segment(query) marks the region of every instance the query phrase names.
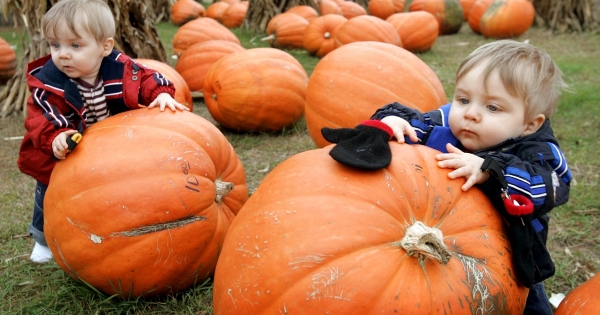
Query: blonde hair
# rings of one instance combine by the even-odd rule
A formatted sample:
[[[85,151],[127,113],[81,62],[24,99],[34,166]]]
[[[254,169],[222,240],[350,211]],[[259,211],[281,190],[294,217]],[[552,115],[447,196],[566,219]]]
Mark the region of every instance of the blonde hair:
[[[569,88],[562,78],[562,72],[548,54],[533,45],[512,40],[499,40],[481,46],[471,53],[459,66],[455,80],[455,84],[467,73],[475,67],[481,64],[486,64],[483,73],[483,82],[485,87],[492,72],[497,70],[500,78],[508,92],[514,97],[519,97],[523,99],[525,104],[525,119],[530,119],[540,114],[550,117],[555,113],[561,93]]]
[[[56,34],[57,27],[64,21],[71,32],[78,36],[80,36],[75,29],[75,25],[79,26],[84,30],[95,37],[98,43],[102,43],[115,34],[115,22],[111,11],[107,4],[101,0],[61,0],[51,7],[44,16],[42,22],[42,29],[45,35],[51,31]]]

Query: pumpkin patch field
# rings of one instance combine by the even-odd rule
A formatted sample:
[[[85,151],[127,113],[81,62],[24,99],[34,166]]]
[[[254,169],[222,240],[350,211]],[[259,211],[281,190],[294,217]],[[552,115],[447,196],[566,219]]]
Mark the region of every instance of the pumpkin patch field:
[[[192,112],[162,123],[148,122],[157,117],[140,109],[88,131],[69,163],[60,164],[59,171],[67,175],[54,180],[63,188],[47,192],[49,206],[68,214],[68,220],[48,212],[53,232],[46,233],[62,245],[52,247],[56,261],[37,266],[28,260],[34,242],[27,234],[33,207],[34,180],[18,171],[16,161],[24,128],[21,114],[0,119],[0,314],[321,314],[392,314],[399,306],[409,314],[493,314],[515,314],[521,311],[527,291],[515,284],[499,217],[479,191],[460,192],[460,183],[449,181],[432,162],[432,149],[393,144],[393,163],[386,172],[360,173],[336,163],[327,153],[329,143],[318,134],[322,126],[354,126],[380,106],[396,100],[427,108],[452,100],[455,74],[460,62],[474,49],[495,39],[492,16],[476,33],[465,19],[460,27],[442,24],[445,33],[432,40],[426,32],[439,23],[426,14],[413,17],[432,20],[428,28],[414,27],[419,24],[381,3],[379,9],[395,27],[381,28],[379,34],[357,34],[359,18],[351,31],[321,43],[311,38],[312,52],[295,47],[307,43],[287,36],[287,30],[273,25],[269,33],[257,34],[235,26],[217,34],[202,43],[192,43],[190,16],[183,15],[155,26],[169,57],[166,64],[155,65],[180,71],[181,102],[191,103]],[[526,41],[547,51],[561,68],[571,91],[564,94],[551,124],[574,175],[568,204],[552,210],[548,246],[556,266],[556,274],[544,282],[548,295],[571,292],[600,272],[600,62],[600,34],[554,34],[535,24],[513,39]],[[199,209],[192,208],[187,195],[175,196],[168,178],[173,172],[184,177],[190,192],[227,183],[228,200],[212,194]],[[133,229],[120,224],[132,218],[105,211],[94,192],[111,189],[111,204],[128,204],[149,212],[139,219],[151,230]],[[104,147],[89,154],[95,156],[116,154],[127,159],[111,160],[112,178],[89,172],[94,162],[84,155],[86,142]],[[426,243],[437,252],[412,255],[401,236],[423,229],[436,238]],[[339,30],[344,18],[324,20],[303,12],[312,19],[295,25],[310,30]],[[142,135],[138,144],[107,143],[104,139],[114,126]],[[193,213],[167,224],[147,222],[154,207],[170,209],[156,216],[176,215],[180,209]],[[215,6],[200,14],[236,25],[235,11]],[[386,43],[360,42],[359,36],[391,37],[394,42],[414,45],[414,52]],[[107,231],[103,237],[91,233],[83,241],[76,232],[91,220]],[[166,248],[163,257],[186,257],[156,268],[148,253]],[[0,36],[22,53],[18,31],[3,26]],[[201,230],[187,230],[189,220],[209,221],[215,216],[218,224]],[[400,40],[393,31],[403,23],[415,29]],[[194,162],[184,167],[179,159],[152,159],[161,156],[189,156]],[[130,279],[110,279],[115,272],[136,275]],[[103,251],[90,251],[93,242],[102,242]],[[427,7],[427,1],[412,1],[412,7]],[[149,195],[145,189],[156,189],[165,196]],[[568,307],[573,310],[579,298],[571,298]],[[160,237],[151,238],[156,229],[162,229]],[[170,184],[157,189],[160,179]],[[194,173],[190,170],[199,164],[203,168]],[[128,242],[133,237],[139,237],[141,242]],[[132,249],[123,253],[113,247]],[[207,255],[197,254],[207,246]],[[224,215],[216,209],[227,208]]]

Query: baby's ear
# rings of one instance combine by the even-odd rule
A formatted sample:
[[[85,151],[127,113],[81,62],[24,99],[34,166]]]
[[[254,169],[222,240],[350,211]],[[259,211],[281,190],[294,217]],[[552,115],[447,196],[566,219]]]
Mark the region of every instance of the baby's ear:
[[[103,51],[102,55],[104,56],[108,56],[112,51],[114,47],[114,39],[111,37],[110,37],[106,39],[102,46],[103,46]]]
[[[541,114],[540,114],[536,116],[535,116],[529,120],[526,124],[526,128],[523,133],[522,136],[524,136],[535,133],[542,125],[545,121],[545,115]]]

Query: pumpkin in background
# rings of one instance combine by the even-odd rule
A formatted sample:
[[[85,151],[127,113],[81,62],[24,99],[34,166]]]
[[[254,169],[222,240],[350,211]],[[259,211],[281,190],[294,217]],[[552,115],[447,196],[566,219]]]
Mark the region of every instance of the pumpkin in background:
[[[600,289],[600,273],[598,273],[568,293],[559,305],[553,315],[576,315],[597,314],[600,309],[600,301],[598,298],[598,293]]]
[[[217,0],[220,2],[224,2],[231,5],[234,4],[242,2],[241,0]]]
[[[384,20],[388,18],[391,15],[395,13],[403,12],[405,7],[405,0],[370,0],[368,3],[368,9],[370,14]]]
[[[437,76],[429,66],[411,52],[394,45],[376,42],[356,42],[336,49],[328,54],[318,62],[309,79],[306,95],[305,116],[309,134],[319,148],[329,144],[322,136],[320,131],[322,127],[338,128],[343,127],[352,128],[370,117],[378,109],[384,105],[395,101],[424,112],[435,109],[447,102],[445,91]]]
[[[200,283],[213,274],[226,231],[248,196],[243,166],[229,142],[213,124],[198,115],[188,112],[141,108],[121,113],[101,121],[86,129],[78,146],[63,160],[56,163],[44,201],[45,237],[58,265],[72,277],[110,295],[131,298],[173,294]]]
[[[248,9],[249,1],[242,1],[242,2],[231,4],[224,10],[221,17],[221,21],[223,25],[230,29],[237,28],[241,26],[244,20],[246,13]]]
[[[153,69],[162,74],[170,81],[174,84],[175,88],[175,92],[174,99],[181,104],[187,106],[190,110],[193,110],[193,100],[189,86],[185,80],[174,68],[167,64],[159,61],[150,59],[136,58],[135,61],[144,65],[149,68]]]
[[[213,315],[312,314],[350,315],[383,314],[451,314],[456,315],[489,314],[522,314],[529,289],[519,285],[514,277],[509,243],[504,233],[503,221],[486,196],[475,187],[464,193],[460,188],[464,181],[448,179],[448,170],[438,168],[435,157],[440,152],[421,145],[408,145],[391,142],[392,164],[383,170],[366,172],[341,165],[329,156],[330,147],[302,152],[281,163],[267,175],[246,203],[232,224],[225,239],[214,277]]]
[[[342,13],[341,9],[337,3],[335,1],[331,0],[321,0],[319,3],[319,9],[321,13],[321,15],[333,14],[342,15]]]
[[[196,43],[209,40],[226,40],[241,45],[240,41],[233,32],[212,18],[204,17],[200,17],[185,24],[179,28],[173,37],[172,43],[173,45],[173,53],[178,56],[190,46]]]
[[[310,22],[311,21],[315,18],[319,16],[318,12],[313,7],[306,5],[297,5],[284,12],[287,13],[292,13],[300,16],[304,18],[308,21]]]
[[[468,18],[468,22],[471,29],[476,33],[480,33],[480,26],[481,18],[488,8],[493,1],[494,0],[476,0],[470,11]]]
[[[531,27],[535,19],[535,9],[533,4],[527,0],[494,0],[490,5],[481,18],[480,23],[480,30],[482,35],[488,38],[509,38],[521,35]]]
[[[408,12],[396,13],[388,17],[386,21],[393,25],[397,31],[401,39],[403,48],[415,53],[427,51],[433,46],[438,36],[439,28],[437,19],[430,13],[426,11],[414,11],[412,12]]]
[[[230,129],[242,131],[278,131],[300,120],[303,113],[308,76],[301,64],[290,54],[281,50],[273,48],[254,48],[224,56],[212,65],[205,77],[204,86],[204,98],[207,107],[212,117],[223,126]]]
[[[316,18],[309,23],[305,30],[303,40],[304,47],[310,54],[321,58],[336,48],[334,39],[335,33],[339,27],[347,21],[347,20],[344,16],[332,14],[321,16]]]
[[[175,69],[185,81],[189,87],[191,91],[198,92],[203,92],[204,79],[206,74],[212,65],[219,59],[232,53],[245,50],[242,46],[229,41],[221,40],[209,40],[190,45],[181,55],[175,67]]]
[[[208,17],[215,19],[217,21],[222,23],[221,17],[222,17],[224,11],[229,7],[229,3],[222,1],[216,1],[218,2],[214,2],[207,7],[205,16]]]
[[[172,22],[177,26],[180,26],[184,24],[189,21],[205,15],[206,11],[204,6],[194,0],[177,0],[172,6],[170,11],[171,15],[170,17]]]
[[[402,47],[402,43],[397,31],[390,23],[377,17],[369,15],[361,15],[348,20],[337,29],[334,35],[335,48],[337,48],[350,43],[366,41],[372,41],[386,43]]]
[[[282,49],[304,49],[303,40],[304,36],[304,32],[309,23],[306,19],[299,15],[292,13],[283,13],[275,16],[268,22],[266,31],[268,36],[262,39],[264,41],[268,41],[271,47]]]
[[[16,72],[17,64],[17,58],[15,50],[11,47],[9,43],[0,37],[0,84],[5,84],[8,80],[12,78]]]
[[[463,12],[463,20],[468,22],[469,15],[471,10],[473,6],[477,0],[459,0],[459,2],[462,8]]]
[[[366,10],[360,5],[354,2],[350,1],[340,1],[338,4],[342,13],[342,16],[346,18],[346,19],[350,19],[354,17],[367,14]]]
[[[461,28],[463,21],[463,13],[462,8],[458,0],[413,0],[409,6],[409,12],[424,10],[434,15],[438,21],[439,25],[439,35],[448,35],[457,33]]]

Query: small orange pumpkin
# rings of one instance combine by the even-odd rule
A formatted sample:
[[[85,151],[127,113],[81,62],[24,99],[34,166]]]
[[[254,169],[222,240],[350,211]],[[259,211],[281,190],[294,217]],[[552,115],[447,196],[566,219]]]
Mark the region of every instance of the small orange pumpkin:
[[[468,21],[468,19],[471,9],[477,0],[459,0],[459,4],[460,3],[463,10],[463,19],[464,21]]]
[[[476,0],[470,11],[468,18],[468,22],[471,29],[476,33],[480,33],[480,25],[482,16],[493,1],[494,0]]]
[[[300,63],[291,55],[279,49],[271,48],[254,48],[231,54],[220,59],[212,65],[205,77],[204,86],[204,99],[211,116],[224,127],[235,130],[244,131],[278,131],[297,122],[301,118],[303,113],[308,75]]]
[[[172,41],[173,47],[173,53],[178,56],[190,46],[196,43],[208,40],[226,40],[241,45],[239,39],[227,28],[212,18],[204,17],[200,17],[187,23],[180,27],[175,34]]]
[[[339,27],[334,36],[336,48],[349,43],[363,41],[371,41],[387,43],[402,47],[402,43],[397,31],[390,23],[377,17],[370,15],[362,15],[350,19]]]
[[[342,15],[342,13],[341,9],[337,3],[335,1],[331,0],[321,0],[319,4],[319,8],[321,13],[321,15],[333,14]]]
[[[370,314],[522,314],[529,289],[517,283],[512,265],[510,246],[504,232],[503,220],[483,193],[475,187],[466,192],[461,191],[462,180],[448,178],[449,171],[437,167],[435,155],[440,152],[424,146],[391,143],[392,164],[383,170],[368,172],[347,167],[336,162],[328,154],[332,146],[300,153],[281,163],[265,177],[258,188],[245,204],[232,224],[225,239],[214,277],[213,315],[321,314],[365,315]]]
[[[193,0],[177,0],[172,6],[170,11],[171,13],[171,20],[175,25],[180,26],[184,24],[189,21],[205,15],[206,11],[203,5]]]
[[[403,12],[405,7],[405,0],[370,0],[368,4],[369,13],[374,16],[378,17],[384,20],[388,18],[391,15],[395,13]]]
[[[210,68],[215,62],[223,57],[236,52],[246,50],[242,46],[229,41],[221,40],[209,40],[194,44],[189,47],[182,53],[175,67],[175,69],[187,83],[191,91],[203,92],[204,79],[206,74]]]
[[[193,101],[190,90],[189,86],[185,80],[174,68],[167,64],[156,60],[140,58],[135,59],[135,61],[144,65],[149,68],[153,69],[162,74],[170,81],[174,84],[176,90],[174,98],[177,102],[186,106],[191,110],[193,110]]]
[[[435,109],[447,102],[446,95],[442,84],[433,70],[413,53],[392,44],[377,42],[355,42],[335,49],[319,61],[311,74],[306,92],[305,119],[310,136],[319,148],[329,144],[320,133],[322,127],[338,128],[343,127],[352,128],[368,118],[381,106],[396,101],[424,112]]]
[[[600,289],[600,273],[598,273],[568,293],[559,305],[553,315],[574,315],[597,314],[600,309],[600,301],[597,296]]]
[[[244,169],[232,146],[221,132],[210,122],[195,114],[188,112],[142,108],[121,113],[101,121],[85,130],[82,140],[66,159],[56,163],[44,201],[44,221],[46,239],[58,265],[73,278],[108,294],[126,298],[157,296],[177,293],[212,276],[227,229],[248,197]]]
[[[409,12],[396,13],[385,19],[395,27],[401,39],[403,47],[404,48],[412,52],[423,52],[431,49],[438,37],[439,27],[437,19],[430,13],[426,11],[415,11]]]
[[[434,15],[438,21],[439,27],[439,35],[448,35],[457,33],[461,28],[463,21],[463,13],[462,8],[458,0],[413,0],[409,6],[409,12],[422,10],[426,11]]]
[[[348,20],[344,16],[333,14],[329,14],[327,15],[321,16],[314,19],[309,23],[305,30],[303,39],[304,47],[309,53],[318,57],[321,58],[330,52],[335,48],[335,40],[334,42],[335,33],[339,27]]]
[[[237,28],[241,26],[245,18],[248,9],[249,1],[243,1],[239,3],[230,4],[224,11],[221,17],[221,21],[228,29]]]
[[[214,2],[207,7],[205,16],[208,17],[212,18],[222,23],[221,17],[222,17],[224,11],[229,7],[229,3],[222,1],[216,1],[218,2]]]
[[[303,44],[304,32],[309,23],[306,19],[299,15],[292,13],[283,13],[277,15],[271,19],[267,25],[267,36],[261,40],[268,40],[271,47],[283,49],[302,49],[304,48]]]
[[[0,84],[5,84],[8,80],[12,78],[16,72],[17,64],[17,56],[15,51],[10,45],[7,41],[0,37]]]
[[[527,0],[494,0],[490,5],[483,15],[480,21],[480,26],[481,34],[488,38],[509,38],[519,36],[528,30],[532,25],[535,19],[535,9],[533,4]]]
[[[360,5],[354,2],[350,1],[341,1],[337,4],[341,8],[342,16],[346,18],[346,19],[350,19],[354,17],[367,14],[366,10]]]
[[[311,21],[315,18],[319,16],[319,15],[315,8],[312,7],[307,5],[299,5],[291,8],[284,12],[287,13],[291,13],[296,14],[304,18],[308,21],[310,22]]]

